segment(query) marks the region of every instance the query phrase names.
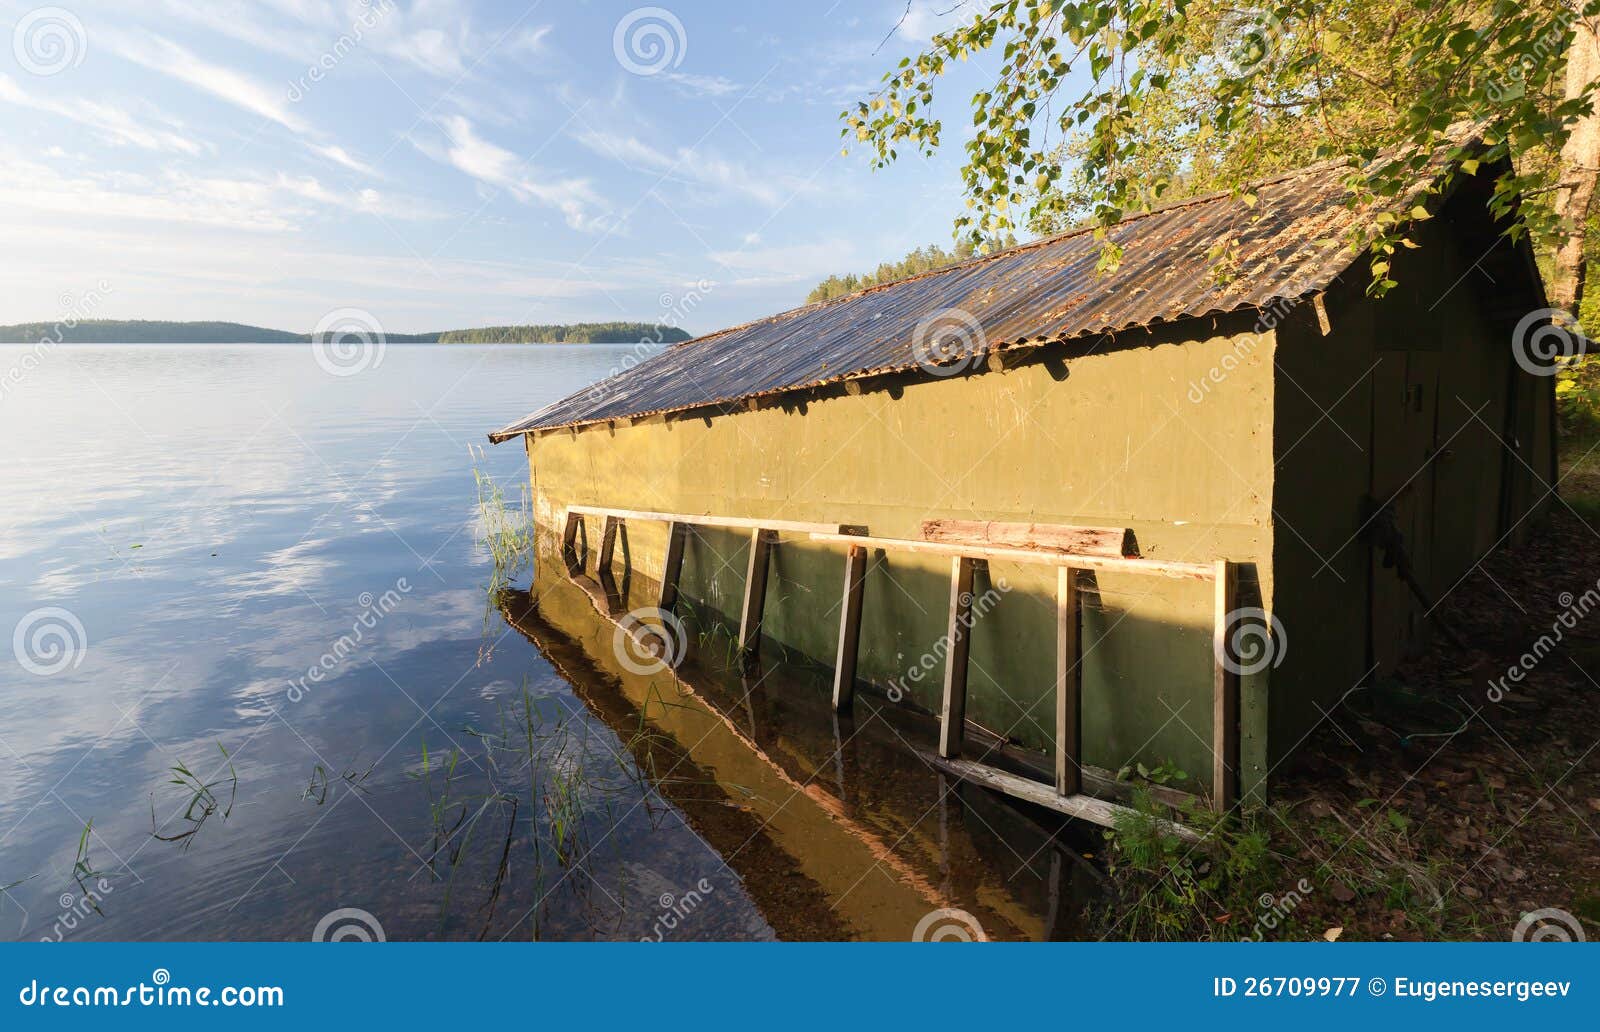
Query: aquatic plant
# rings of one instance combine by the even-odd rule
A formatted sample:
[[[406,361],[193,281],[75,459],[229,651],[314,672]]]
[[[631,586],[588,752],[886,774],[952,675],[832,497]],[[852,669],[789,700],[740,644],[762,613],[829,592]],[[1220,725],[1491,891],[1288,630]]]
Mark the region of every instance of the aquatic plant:
[[[99,905],[100,894],[89,887],[88,882],[95,881],[108,890],[105,873],[95,870],[89,859],[89,844],[92,833],[92,817],[85,824],[80,836],[71,877],[80,890],[80,899],[103,918],[104,914]],[[0,889],[1,893],[13,886],[6,886]]]
[[[190,827],[172,835],[162,835],[156,821],[154,793],[151,794],[152,836],[160,841],[181,843],[185,852],[192,843],[193,838],[209,819],[220,810],[224,821],[230,816],[236,798],[238,781],[237,774],[227,750],[218,741],[217,745],[223,757],[229,777],[205,781],[181,762],[169,768],[172,776],[167,782],[186,790],[189,794],[186,807],[180,816]],[[229,800],[224,808],[215,790],[226,782],[229,786]]]
[[[481,447],[469,446],[469,454],[474,460],[473,472],[478,508],[478,536],[489,553],[491,561],[490,577],[486,587],[482,646],[477,660],[480,664],[486,661],[492,652],[490,636],[499,602],[519,574],[532,567],[536,546],[536,528],[526,485],[522,486],[519,505],[508,504],[504,490],[496,480],[476,464],[486,459]]]
[[[320,762],[314,765],[306,786],[302,791],[300,799],[314,802],[318,807],[325,802],[332,780],[327,770]],[[376,761],[363,770],[353,766],[346,767],[338,776],[338,780],[354,790],[365,792],[364,782],[374,772]]]
[[[509,584],[515,576],[531,565],[535,547],[535,526],[526,485],[522,486],[520,501],[517,505],[509,505],[503,487],[488,473],[475,464],[473,470],[479,514],[478,534],[489,552],[492,562],[490,593]],[[480,461],[485,458],[482,450],[478,449],[473,456]]]

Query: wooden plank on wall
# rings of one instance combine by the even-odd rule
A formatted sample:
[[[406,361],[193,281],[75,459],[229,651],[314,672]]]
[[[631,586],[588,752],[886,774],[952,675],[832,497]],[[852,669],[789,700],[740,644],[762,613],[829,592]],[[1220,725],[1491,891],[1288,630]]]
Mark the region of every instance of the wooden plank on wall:
[[[943,519],[930,519],[922,523],[922,536],[924,540],[960,544],[970,544],[1025,548],[1116,558],[1134,558],[1139,555],[1132,529],[1045,524]]]
[[[668,537],[658,604],[659,609],[671,611],[677,601],[678,593],[678,583],[681,572],[687,527],[683,524],[673,523],[668,526]]]
[[[1079,616],[1080,606],[1074,570],[1063,567],[1058,569],[1056,608],[1056,789],[1059,796],[1074,795],[1082,790],[1081,758],[1081,681]]]
[[[1239,725],[1238,657],[1232,655],[1228,619],[1237,606],[1237,571],[1235,565],[1226,561],[1216,562],[1213,645],[1214,666],[1213,705],[1213,764],[1212,783],[1213,809],[1220,813],[1230,809],[1238,797]]]
[[[836,712],[848,711],[853,701],[868,554],[862,547],[851,547],[846,550],[843,595],[833,691],[833,707]]]
[[[981,545],[965,545],[916,539],[886,538],[866,535],[826,534],[812,533],[809,539],[814,542],[844,545],[858,544],[869,548],[920,554],[953,556],[965,555],[978,559],[1058,567],[1064,565],[1079,569],[1165,576],[1184,579],[1211,580],[1216,570],[1211,563],[1064,553],[1050,550]]]
[[[758,528],[750,532],[749,551],[739,635],[739,647],[742,657],[749,658],[758,651],[761,624],[763,616],[771,548],[774,536],[772,532]]]
[[[946,659],[940,731],[940,756],[947,758],[959,757],[964,744],[965,730],[965,711],[970,640],[970,616],[975,560],[964,556],[957,556],[952,559]]]
[[[623,519],[653,521],[735,529],[764,529],[775,532],[803,534],[824,532],[829,533],[841,533],[849,529],[849,525],[774,519],[671,513],[581,505],[568,506],[568,512],[582,515],[603,516],[611,515]]]

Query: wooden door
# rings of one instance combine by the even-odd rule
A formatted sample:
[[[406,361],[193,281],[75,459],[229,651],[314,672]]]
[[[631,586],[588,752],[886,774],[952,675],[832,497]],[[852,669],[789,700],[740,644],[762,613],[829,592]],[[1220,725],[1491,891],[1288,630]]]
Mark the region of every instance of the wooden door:
[[[1425,587],[1430,585],[1431,557],[1435,512],[1434,469],[1438,374],[1437,352],[1383,352],[1373,373],[1372,499],[1389,505],[1414,578]],[[1383,672],[1392,672],[1400,661],[1421,651],[1426,645],[1426,610],[1395,567],[1384,566],[1385,549],[1371,545],[1371,658]]]

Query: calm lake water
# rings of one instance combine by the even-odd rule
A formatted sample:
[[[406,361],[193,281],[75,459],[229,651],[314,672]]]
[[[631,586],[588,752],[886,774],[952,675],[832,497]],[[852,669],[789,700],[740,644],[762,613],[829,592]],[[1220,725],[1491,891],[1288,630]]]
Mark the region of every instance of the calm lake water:
[[[927,915],[945,906],[968,910],[996,939],[1077,935],[1075,915],[1098,875],[1050,827],[970,788],[956,791],[914,754],[927,729],[866,704],[844,728],[828,711],[826,679],[798,672],[747,684],[707,666],[700,688],[650,686],[607,669],[608,631],[538,614],[522,591],[489,605],[490,560],[481,539],[474,466],[519,496],[528,471],[517,444],[475,453],[486,432],[616,370],[633,346],[389,346],[379,366],[331,376],[304,346],[60,346],[27,367],[0,395],[0,633],[0,753],[10,774],[0,789],[0,935],[21,939],[300,939],[383,934],[388,938],[910,938]],[[19,367],[29,348],[0,345],[0,373]]]

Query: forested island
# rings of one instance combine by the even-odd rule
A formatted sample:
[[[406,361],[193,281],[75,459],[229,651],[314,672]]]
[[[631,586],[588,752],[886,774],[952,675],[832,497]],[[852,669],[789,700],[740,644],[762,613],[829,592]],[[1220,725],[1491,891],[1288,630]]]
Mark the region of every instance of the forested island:
[[[0,343],[37,343],[45,339],[53,343],[308,343],[314,335],[221,321],[109,320],[24,323],[0,326]],[[635,342],[674,343],[689,339],[690,335],[678,327],[656,324],[614,321],[567,324],[531,324],[459,329],[417,334],[384,333],[385,341],[397,343],[630,343]]]

